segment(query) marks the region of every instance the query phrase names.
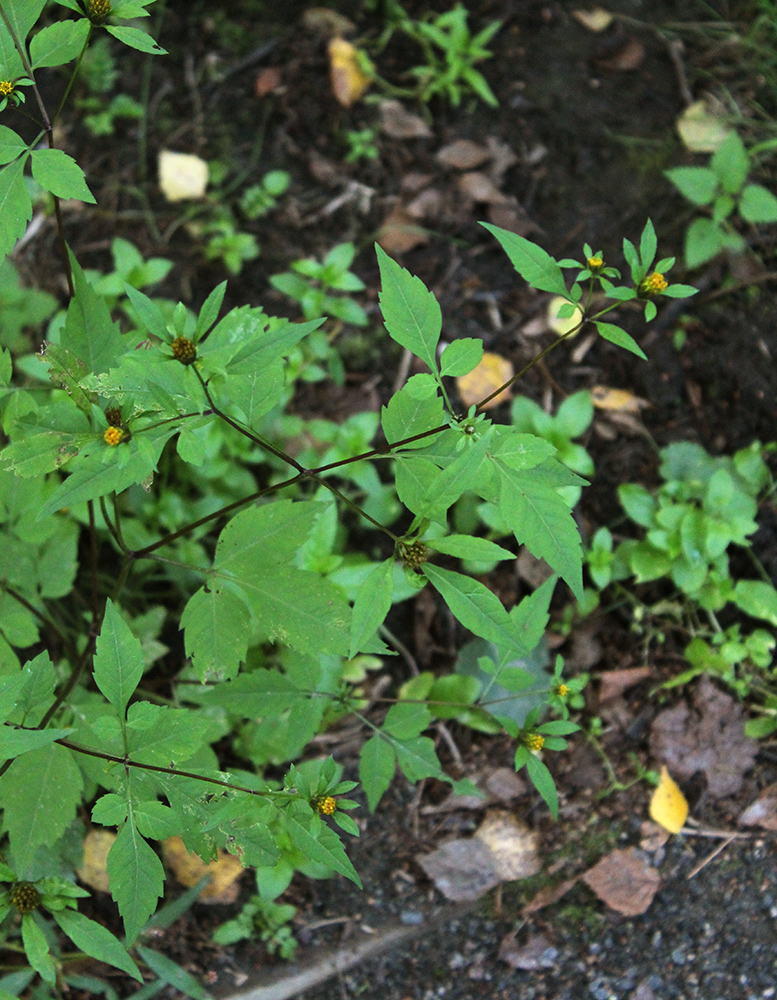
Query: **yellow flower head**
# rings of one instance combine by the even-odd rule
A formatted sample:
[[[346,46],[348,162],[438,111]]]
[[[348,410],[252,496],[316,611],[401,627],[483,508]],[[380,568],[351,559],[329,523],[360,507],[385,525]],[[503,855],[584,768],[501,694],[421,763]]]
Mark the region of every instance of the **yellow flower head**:
[[[560,697],[565,697],[569,692],[569,687],[565,684],[562,683],[557,686],[556,690],[556,694]]]
[[[187,337],[179,336],[170,344],[174,358],[184,365],[190,365],[196,360],[197,354],[197,350],[193,341]]]
[[[115,447],[121,443],[125,436],[125,432],[119,427],[109,426],[104,433],[104,439],[107,444],[112,447]]]
[[[99,25],[103,24],[111,12],[112,6],[110,0],[88,0],[87,7],[87,16],[93,24]]]
[[[595,256],[588,258],[587,263],[588,269],[594,272],[600,270],[604,264],[603,257]]]
[[[13,81],[6,80],[2,80],[0,83],[0,96],[9,96],[13,92],[14,86]]]
[[[662,274],[658,272],[654,272],[646,277],[640,285],[640,290],[643,294],[650,295],[657,295],[661,293],[668,287],[668,283]]]
[[[544,737],[538,733],[527,733],[524,738],[524,744],[530,751],[535,752],[541,750],[544,744]]]
[[[335,812],[337,806],[336,799],[332,796],[318,796],[312,800],[311,805],[320,813],[329,816]]]

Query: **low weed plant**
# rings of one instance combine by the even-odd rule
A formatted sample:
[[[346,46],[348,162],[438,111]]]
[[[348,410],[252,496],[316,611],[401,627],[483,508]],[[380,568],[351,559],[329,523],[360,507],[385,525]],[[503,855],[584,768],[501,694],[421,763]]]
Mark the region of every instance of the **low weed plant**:
[[[225,849],[256,870],[261,905],[247,916],[284,949],[287,911],[270,908],[297,872],[314,879],[342,876],[360,884],[343,840],[360,834],[349,795],[357,785],[334,759],[311,754],[314,736],[349,715],[366,733],[357,775],[369,809],[375,810],[398,769],[410,783],[432,777],[471,793],[472,783],[448,777],[430,733],[439,719],[475,725],[513,738],[515,758],[555,817],[559,802],[546,755],[578,729],[567,704],[580,688],[564,680],[560,659],[532,711],[519,719],[490,694],[496,685],[514,694],[537,682],[537,673],[521,668],[542,640],[557,579],[583,597],[583,551],[566,490],[584,482],[557,458],[555,445],[530,430],[491,422],[480,402],[461,414],[451,402],[450,379],[470,372],[482,358],[482,342],[466,337],[439,351],[443,315],[432,292],[377,247],[382,317],[389,337],[426,366],[390,397],[380,414],[357,414],[343,424],[304,422],[300,441],[282,433],[293,383],[288,358],[322,326],[322,311],[349,323],[362,314],[351,300],[330,293],[359,291],[347,243],[319,262],[299,262],[279,286],[317,314],[296,324],[247,304],[223,311],[226,281],[213,288],[196,312],[180,301],[167,307],[137,287],[164,270],[120,242],[113,249],[128,308],[115,315],[117,281],[91,280],[65,243],[58,203],[63,197],[95,202],[80,166],[53,143],[55,122],[37,83],[44,69],[79,63],[96,32],[153,55],[163,51],[137,24],[154,0],[61,0],[65,19],[39,28],[44,0],[0,0],[1,90],[10,108],[26,101],[40,131],[28,142],[7,125],[0,126],[0,253],[12,251],[32,215],[26,170],[53,199],[70,301],[39,353],[44,382],[17,364],[18,337],[0,351],[0,744],[0,805],[4,814],[0,936],[28,965],[0,982],[5,993],[22,993],[32,983],[41,1000],[83,983],[78,966],[83,953],[115,967],[154,990],[166,983],[199,1000],[205,991],[186,971],[151,947],[153,930],[182,911],[159,905],[166,876],[155,844],[176,835],[206,862]],[[668,259],[655,266],[657,236],[648,220],[637,247],[625,240],[628,279],[586,250],[585,262],[557,261],[538,245],[494,225],[485,225],[523,279],[537,290],[562,297],[574,313],[606,340],[645,358],[632,335],[605,317],[623,301],[639,301],[650,320],[658,296],[689,296],[693,288],[667,283]],[[392,606],[430,586],[463,629],[490,645],[473,674],[434,675],[428,689],[369,703],[364,680],[393,652],[385,621]],[[451,527],[451,510],[466,492],[494,506],[514,537],[554,570],[544,585],[509,609],[465,565],[514,558],[511,548]],[[86,821],[114,833],[106,869],[123,928],[123,941],[78,908],[88,892],[75,881]],[[216,752],[229,746],[229,769]]]

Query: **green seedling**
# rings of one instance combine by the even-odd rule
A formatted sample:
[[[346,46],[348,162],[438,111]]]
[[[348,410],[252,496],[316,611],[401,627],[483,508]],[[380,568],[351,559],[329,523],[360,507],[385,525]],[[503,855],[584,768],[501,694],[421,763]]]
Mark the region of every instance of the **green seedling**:
[[[740,254],[746,247],[746,241],[734,223],[734,216],[738,215],[741,221],[753,225],[777,222],[777,197],[764,186],[748,180],[754,165],[754,158],[747,150],[736,132],[731,132],[711,158],[708,167],[678,167],[665,172],[667,177],[687,200],[707,213],[690,224],[685,237],[685,262],[689,268],[697,267],[713,259],[725,250]]]
[[[306,319],[310,320],[329,316],[357,326],[366,326],[368,322],[367,313],[349,294],[332,296],[331,292],[353,293],[365,290],[364,282],[349,270],[357,253],[353,243],[344,243],[336,246],[325,256],[322,262],[311,259],[298,260],[291,265],[292,271],[270,277],[270,283],[274,288],[298,302]]]

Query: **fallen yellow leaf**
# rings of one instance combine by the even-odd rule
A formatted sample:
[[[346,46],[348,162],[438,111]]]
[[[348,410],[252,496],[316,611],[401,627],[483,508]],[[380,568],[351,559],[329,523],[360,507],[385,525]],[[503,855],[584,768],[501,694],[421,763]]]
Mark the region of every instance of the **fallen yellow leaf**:
[[[83,843],[83,864],[77,868],[77,873],[80,880],[91,888],[105,892],[110,891],[106,866],[108,854],[117,837],[116,833],[103,829],[93,829],[85,837]]]
[[[457,378],[456,382],[459,393],[465,406],[469,407],[489,395],[514,376],[514,368],[510,361],[494,353],[484,352],[482,359],[474,369],[466,375]],[[489,409],[498,405],[509,397],[511,393],[509,388],[484,404],[483,409]]]
[[[158,165],[159,169],[159,185],[167,200],[172,202],[203,197],[208,183],[208,164],[196,155],[177,153],[164,150],[159,153]]]
[[[682,830],[689,811],[687,802],[678,786],[669,774],[666,766],[662,766],[660,780],[652,796],[649,809],[651,818],[657,823],[672,833],[678,833]]]
[[[331,82],[334,95],[338,102],[347,108],[353,105],[363,94],[371,83],[371,78],[363,69],[365,57],[356,47],[349,42],[339,37],[331,40],[328,46]]]
[[[586,10],[578,9],[571,12],[572,16],[580,23],[589,30],[596,33],[603,31],[613,22],[613,14],[600,7],[596,7],[591,10]]]
[[[592,401],[595,407],[602,410],[638,414],[642,408],[648,405],[645,400],[625,390],[614,389],[599,385],[592,388],[591,393]]]
[[[196,885],[205,874],[210,873],[211,879],[200,895],[200,901],[214,903],[231,903],[237,899],[239,888],[235,880],[245,871],[238,858],[223,850],[219,850],[217,860],[206,864],[195,854],[188,851],[181,837],[176,836],[167,839],[163,844],[163,854],[165,861],[179,883],[187,888]]]
[[[678,119],[676,125],[679,134],[687,149],[693,152],[715,152],[731,131],[725,124],[721,118],[711,113],[703,100],[699,100],[687,108]]]
[[[547,316],[548,325],[558,336],[562,336],[568,333],[577,326],[582,318],[582,312],[577,306],[574,312],[570,317],[562,318],[558,315],[560,309],[565,305],[569,305],[568,300],[560,296],[555,296],[550,301],[548,305]]]

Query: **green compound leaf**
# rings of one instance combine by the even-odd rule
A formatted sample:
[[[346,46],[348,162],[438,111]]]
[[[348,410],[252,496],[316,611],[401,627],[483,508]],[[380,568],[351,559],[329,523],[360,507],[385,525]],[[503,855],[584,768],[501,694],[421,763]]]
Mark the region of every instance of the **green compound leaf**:
[[[58,197],[66,199],[77,199],[84,202],[97,203],[86,184],[83,171],[72,157],[58,149],[32,150],[30,157],[33,177],[41,187]]]
[[[70,351],[86,365],[88,371],[96,374],[107,372],[109,368],[115,367],[124,349],[118,324],[113,321],[104,298],[95,292],[73,254],[70,252],[70,262],[74,281],[75,295],[69,305],[64,329],[61,336],[61,344]]]
[[[100,634],[97,640],[94,662],[94,679],[101,691],[120,716],[124,717],[126,707],[142,676],[144,663],[141,645],[122,618],[113,602],[109,598],[106,605],[106,610]]]
[[[500,243],[510,259],[516,271],[533,287],[537,289],[568,297],[566,285],[562,271],[554,259],[543,249],[536,244],[514,233],[488,223],[480,222],[482,226],[494,235]]]
[[[44,730],[22,729],[4,725],[0,729],[0,760],[9,760],[49,744],[72,733],[73,729],[48,729]]]
[[[164,871],[160,859],[139,833],[130,814],[111,849],[107,861],[107,869],[112,897],[118,905],[124,924],[128,946],[133,943],[148,919],[155,911],[158,898],[163,894]]]
[[[81,951],[95,959],[122,970],[142,984],[143,978],[138,968],[123,946],[115,936],[103,926],[88,918],[82,913],[68,909],[53,913],[54,919],[63,931]]]
[[[56,972],[46,937],[41,929],[37,924],[32,912],[22,916],[22,941],[27,958],[32,968],[36,970],[47,983],[54,984],[56,977]]]
[[[393,260],[376,243],[376,249],[380,270],[382,286],[379,298],[385,324],[392,339],[418,356],[434,373],[438,374],[436,351],[442,327],[442,317],[439,305],[433,293],[426,288],[420,278],[412,275]]]
[[[443,781],[448,780],[442,770],[435,748],[434,742],[430,737],[419,736],[405,740],[395,740],[395,748],[398,764],[405,776],[413,783],[427,777],[435,777]]]
[[[501,648],[522,648],[522,641],[500,599],[483,584],[473,578],[427,563],[422,566],[423,574],[441,595],[457,620],[476,635],[491,641]]]
[[[5,830],[9,835],[18,875],[22,878],[39,846],[49,846],[55,843],[73,821],[77,807],[80,803],[83,784],[81,774],[70,751],[58,744],[52,744],[17,757],[0,780],[0,804],[4,809]]]
[[[52,67],[65,64],[78,56],[86,43],[90,27],[89,21],[85,18],[75,20],[60,21],[41,29],[33,38],[30,44],[31,68]]]
[[[11,31],[17,40],[22,43],[26,40],[28,34],[39,18],[45,5],[46,0],[8,0],[2,5]]]
[[[24,179],[23,172],[27,157],[25,156],[0,171],[0,257],[7,255],[13,248],[18,238],[23,234],[32,215],[32,203]]]
[[[157,55],[167,54],[167,51],[160,46],[146,33],[138,29],[130,27],[106,25],[105,30],[124,44],[135,49],[145,53]]]
[[[194,1000],[210,1000],[211,995],[204,988],[200,982],[178,964],[158,952],[143,946],[138,946],[138,953],[147,966],[158,976],[161,981]]]
[[[297,818],[289,817],[287,828],[293,844],[310,860],[317,862],[345,876],[362,889],[361,880],[347,856],[339,837],[328,827],[322,823],[315,837]]]
[[[348,658],[353,658],[371,638],[384,621],[391,606],[394,589],[394,561],[393,557],[375,566],[359,588],[353,608]]]
[[[392,743],[377,733],[362,748],[359,764],[359,779],[367,797],[369,812],[374,812],[382,797],[390,785],[396,769],[396,754]]]
[[[187,655],[191,658],[193,667],[200,680],[219,678],[223,680],[229,680],[238,674],[240,663],[244,660],[249,642],[251,619],[246,603],[226,588],[220,589],[212,584],[210,589],[200,588],[189,601],[181,618],[180,626],[185,632],[185,646]]]
[[[646,356],[634,339],[624,330],[616,325],[596,320],[595,324],[600,335],[604,339],[616,345],[629,351],[644,360],[648,360]]]
[[[444,408],[442,399],[439,395],[435,383],[433,394],[424,398],[419,398],[413,394],[413,388],[409,381],[401,390],[393,395],[382,411],[381,422],[386,439],[390,444],[443,425]],[[432,438],[428,437],[402,446],[405,450],[425,447]]]

